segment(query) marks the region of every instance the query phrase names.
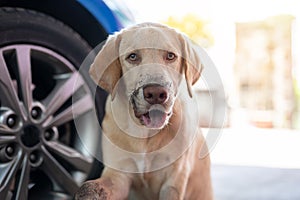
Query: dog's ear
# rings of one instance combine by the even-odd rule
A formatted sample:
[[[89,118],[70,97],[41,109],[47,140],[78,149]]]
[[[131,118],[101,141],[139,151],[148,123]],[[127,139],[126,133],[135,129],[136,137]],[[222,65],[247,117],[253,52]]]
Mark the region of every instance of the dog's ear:
[[[119,59],[119,46],[121,38],[122,37],[118,34],[110,36],[109,37],[104,45],[100,51],[95,58],[94,62],[93,63],[90,68],[89,73],[94,82],[102,88],[111,94],[113,99],[115,95],[115,87],[118,81],[121,77],[122,75],[122,71]]]
[[[201,73],[203,69],[203,65],[201,64],[200,55],[200,47],[192,42],[189,38],[184,35],[180,35],[182,47],[182,53],[183,61],[182,72],[184,73],[186,81],[188,92],[190,97],[192,97],[193,96],[192,91],[192,85],[193,85],[199,80]]]

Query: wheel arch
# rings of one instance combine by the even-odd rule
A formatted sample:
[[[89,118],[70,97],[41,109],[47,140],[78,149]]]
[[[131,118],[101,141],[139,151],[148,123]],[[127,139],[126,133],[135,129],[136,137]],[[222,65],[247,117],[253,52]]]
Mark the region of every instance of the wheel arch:
[[[102,1],[82,0],[76,0],[78,1],[70,0],[53,0],[49,1],[31,0],[0,0],[0,7],[17,7],[21,8],[34,10],[49,15],[54,18],[62,22],[70,27],[80,35],[84,39],[88,42],[91,47],[94,47],[106,39],[108,35],[120,29],[121,25],[120,24],[106,5]],[[101,9],[101,12],[95,10],[95,7]]]

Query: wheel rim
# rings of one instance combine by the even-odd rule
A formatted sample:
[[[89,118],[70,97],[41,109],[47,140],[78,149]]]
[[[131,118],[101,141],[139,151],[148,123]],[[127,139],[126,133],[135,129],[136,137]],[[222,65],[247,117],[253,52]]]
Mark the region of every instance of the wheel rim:
[[[73,65],[69,61],[53,51],[42,47],[31,45],[13,45],[0,48],[0,148],[0,199],[10,199],[10,197],[18,199],[26,199],[30,196],[37,195],[34,188],[44,188],[49,195],[62,194],[73,195],[89,173],[93,163],[93,159],[82,146],[76,135],[76,129],[74,125],[74,113],[76,113],[76,121],[82,117],[82,121],[88,123],[93,106],[92,96],[84,80]]]

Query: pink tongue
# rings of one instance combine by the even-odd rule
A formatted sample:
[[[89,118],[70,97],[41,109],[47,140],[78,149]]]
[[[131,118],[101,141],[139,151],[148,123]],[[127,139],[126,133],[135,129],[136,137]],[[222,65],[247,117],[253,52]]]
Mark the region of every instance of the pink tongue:
[[[146,126],[150,128],[160,128],[164,125],[167,115],[167,114],[159,110],[155,109],[149,111],[149,118],[144,116],[143,115],[144,121]]]

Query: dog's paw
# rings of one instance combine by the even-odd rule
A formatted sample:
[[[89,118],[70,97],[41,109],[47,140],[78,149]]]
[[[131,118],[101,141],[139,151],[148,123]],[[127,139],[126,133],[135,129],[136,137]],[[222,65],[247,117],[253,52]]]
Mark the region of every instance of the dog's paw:
[[[110,200],[111,198],[111,191],[102,184],[98,182],[94,181],[90,181],[83,184],[76,193],[74,199],[77,200]]]

